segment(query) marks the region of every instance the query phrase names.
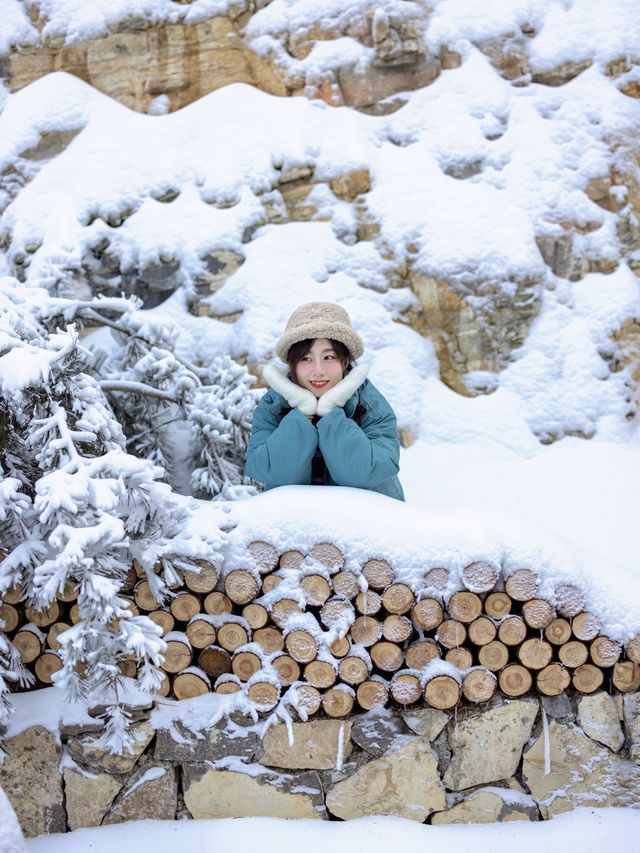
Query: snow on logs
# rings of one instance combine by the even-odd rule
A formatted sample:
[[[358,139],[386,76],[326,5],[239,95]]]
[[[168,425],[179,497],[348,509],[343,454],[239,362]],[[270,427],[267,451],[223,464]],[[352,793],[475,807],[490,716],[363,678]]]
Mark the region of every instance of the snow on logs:
[[[442,567],[427,567],[419,580],[397,571],[378,555],[355,567],[332,542],[317,543],[307,555],[293,548],[280,554],[269,542],[253,541],[246,548],[246,564],[230,566],[222,576],[212,563],[199,559],[196,569],[183,571],[163,604],[155,596],[156,582],[135,561],[123,592],[133,613],[144,613],[158,626],[167,645],[162,664],[165,676],[160,692],[183,700],[214,691],[223,694],[243,692],[259,712],[269,713],[291,687],[290,703],[305,718],[321,711],[329,717],[344,718],[355,708],[366,710],[391,702],[403,707],[421,702],[445,711],[463,700],[474,704],[488,701],[497,692],[517,698],[533,690],[554,697],[571,688],[586,694],[603,687],[625,692],[640,688],[640,633],[623,644],[603,633],[599,619],[586,609],[583,592],[569,583],[559,583],[551,593],[536,573],[525,567],[502,577],[497,566],[481,560],[465,565],[457,575]],[[76,588],[69,583],[45,611],[22,602],[20,590],[10,590],[0,602],[0,615],[5,631],[40,685],[48,685],[62,665],[59,636],[80,619]],[[122,674],[135,675],[135,660],[121,661]]]

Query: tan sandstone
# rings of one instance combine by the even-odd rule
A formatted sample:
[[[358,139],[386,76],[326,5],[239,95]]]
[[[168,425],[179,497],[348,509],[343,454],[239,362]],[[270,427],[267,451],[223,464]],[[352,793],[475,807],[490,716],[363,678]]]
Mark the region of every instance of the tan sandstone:
[[[74,768],[65,767],[64,774],[67,819],[70,830],[86,827],[95,827],[100,825],[122,786],[121,781],[116,777],[108,773],[90,774],[81,772]]]
[[[467,798],[453,806],[445,812],[438,812],[432,816],[431,823],[435,825],[526,821],[539,820],[538,808],[532,798],[526,795],[514,794],[506,789],[486,789],[476,791]]]
[[[286,726],[282,724],[269,728],[263,740],[260,762],[264,765],[289,769],[331,769],[337,766],[342,759],[347,759],[352,751],[351,734],[352,722],[338,720],[318,720],[292,724],[292,743],[289,742],[289,734]]]
[[[613,697],[605,692],[600,692],[595,694],[584,696],[580,699],[578,707],[578,723],[586,734],[594,740],[608,747],[616,753],[624,745],[624,739],[618,707]]]

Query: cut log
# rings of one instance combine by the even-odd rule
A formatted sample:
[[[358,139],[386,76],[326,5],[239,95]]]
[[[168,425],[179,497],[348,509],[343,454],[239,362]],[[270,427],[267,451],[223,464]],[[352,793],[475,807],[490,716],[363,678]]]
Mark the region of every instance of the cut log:
[[[467,631],[465,625],[455,620],[449,619],[442,622],[438,628],[436,638],[441,645],[448,649],[460,646],[465,642],[467,635]]]
[[[218,645],[230,652],[234,652],[241,646],[249,642],[250,638],[248,630],[241,624],[231,620],[217,627],[217,641]]]
[[[336,658],[342,658],[350,652],[351,645],[347,636],[337,639],[330,645],[330,653]]]
[[[603,682],[604,676],[602,670],[592,664],[586,663],[574,670],[572,678],[572,684],[576,690],[582,693],[587,694],[594,692],[599,689]]]
[[[354,692],[343,685],[336,685],[325,692],[322,698],[322,707],[328,717],[335,718],[344,718],[350,713],[354,705],[355,697]]]
[[[518,616],[513,615],[505,618],[498,627],[498,639],[507,646],[513,646],[518,645],[526,639],[527,632],[527,628],[526,624],[522,618]]]
[[[233,569],[225,578],[224,585],[226,594],[234,604],[245,605],[252,601],[258,594],[260,588],[257,580],[250,571],[243,569]]]
[[[247,687],[247,696],[258,708],[261,713],[267,713],[273,710],[279,702],[279,692],[277,686],[266,680],[255,680]]]
[[[462,687],[462,691],[467,700],[476,703],[486,702],[495,694],[497,687],[497,679],[491,672],[486,669],[477,668],[468,673],[463,680]]]
[[[255,631],[266,626],[269,618],[268,610],[262,605],[256,603],[252,603],[245,606],[242,612],[242,616],[248,623],[251,629]]]
[[[301,609],[297,601],[289,598],[282,598],[272,603],[270,610],[270,616],[275,625],[282,629],[289,617],[293,614],[300,613]]]
[[[587,611],[583,611],[574,616],[571,622],[571,627],[574,635],[579,641],[588,642],[596,638],[600,632],[601,624],[599,619],[593,614]]]
[[[460,698],[460,686],[457,680],[450,676],[446,675],[437,675],[429,680],[426,684],[424,692],[425,700],[429,706],[441,710],[446,710],[454,707],[458,702]]]
[[[49,685],[53,683],[53,675],[57,672],[62,669],[63,664],[60,655],[53,651],[45,651],[36,659],[34,667],[36,677],[43,684]]]
[[[522,607],[522,615],[527,625],[534,629],[544,629],[552,622],[555,616],[554,610],[551,604],[543,599],[536,598],[526,601]]]
[[[620,658],[622,651],[621,645],[617,642],[605,636],[599,636],[590,643],[590,654],[593,662],[597,667],[605,668],[613,666]]]
[[[415,602],[415,597],[411,588],[404,584],[400,583],[395,583],[390,585],[385,589],[382,597],[384,606],[388,613],[400,615],[410,611]]]
[[[521,696],[528,692],[531,688],[533,681],[532,675],[527,668],[519,664],[512,663],[506,666],[499,672],[498,681],[500,689],[506,696],[514,698]]]
[[[427,631],[435,629],[442,623],[444,616],[443,609],[440,603],[434,598],[424,598],[416,603],[412,609],[411,616],[414,626],[419,630]]]
[[[278,552],[274,546],[267,542],[259,540],[255,540],[247,546],[249,552],[255,561],[256,567],[261,575],[267,574],[272,571],[278,566],[279,558]]]
[[[46,644],[48,648],[54,651],[58,651],[61,646],[59,639],[60,634],[64,633],[71,625],[63,622],[57,622],[49,628],[46,639]]]
[[[332,543],[322,542],[313,546],[310,552],[310,556],[315,560],[325,566],[332,574],[339,571],[342,567],[344,563],[344,557],[340,549]]]
[[[282,583],[283,577],[276,573],[275,573],[264,576],[262,579],[262,583],[261,588],[263,594],[266,594],[270,592]]]
[[[10,604],[2,602],[0,605],[0,620],[1,630],[6,633],[10,633],[17,629],[20,622],[20,615],[16,607]]]
[[[138,580],[138,576],[134,567],[132,565],[127,572],[120,591],[122,593],[131,594]],[[78,590],[74,583],[68,580],[63,591],[62,590],[62,595],[72,594],[73,596],[69,601],[75,600],[77,598]],[[61,599],[59,591],[57,595],[58,600],[67,601],[66,597]]]
[[[211,563],[205,560],[197,559],[193,562],[199,567],[200,571],[190,570],[183,570],[183,576],[184,582],[188,589],[195,593],[206,594],[214,591],[218,581],[219,575],[218,569]]]
[[[304,712],[307,718],[313,715],[320,709],[322,696],[318,690],[312,686],[307,684],[300,684],[295,687],[296,695],[295,706],[299,712]]]
[[[426,572],[424,578],[424,589],[432,589],[442,593],[448,587],[450,573],[448,569],[440,567],[434,567]]]
[[[172,689],[173,694],[178,700],[194,698],[198,696],[205,695],[211,692],[211,685],[207,673],[196,667],[191,667],[179,673],[173,678]]]
[[[39,609],[31,605],[27,605],[24,609],[24,614],[27,621],[41,628],[48,627],[58,620],[60,616],[60,606],[57,600],[53,600],[47,608]]]
[[[352,599],[356,598],[360,592],[359,579],[353,572],[347,571],[339,571],[332,579],[332,584],[334,592],[347,598]]]
[[[571,637],[572,629],[571,624],[561,616],[552,620],[544,630],[544,635],[547,640],[554,645],[560,646],[569,641]]]
[[[272,665],[276,671],[281,685],[288,686],[299,680],[301,672],[299,664],[288,655],[284,654],[276,656],[272,661]]]
[[[402,666],[404,659],[402,649],[396,644],[385,641],[379,641],[372,646],[370,651],[371,657],[376,666],[385,672],[393,672],[397,670]]]
[[[511,612],[512,606],[512,600],[509,595],[504,592],[493,592],[488,595],[484,603],[484,609],[486,614],[491,618],[497,620],[501,620]]]
[[[216,680],[214,689],[217,694],[227,695],[242,691],[242,685],[238,678],[230,674],[223,674]]]
[[[557,612],[562,616],[568,618],[572,618],[584,609],[584,597],[582,591],[572,584],[560,584],[555,589],[555,599]]]
[[[329,599],[323,606],[320,611],[320,619],[323,625],[328,628],[333,628],[344,629],[344,634],[351,624],[352,625],[355,619],[355,611],[351,602],[345,598],[336,596]]]
[[[500,573],[497,567],[484,561],[476,561],[464,567],[461,572],[461,580],[466,589],[475,593],[482,593],[491,591],[497,582]]]
[[[217,679],[220,675],[231,672],[231,656],[227,650],[217,646],[211,645],[202,650],[198,657],[198,666],[213,679]]]
[[[385,560],[379,559],[370,559],[362,566],[362,573],[366,580],[369,587],[375,590],[381,590],[392,584],[395,577],[395,573],[392,567]]]
[[[210,645],[214,644],[216,640],[216,631],[214,626],[211,622],[211,617],[200,614],[192,618],[187,626],[185,632],[193,648],[198,649],[203,649]]]
[[[258,643],[266,654],[270,654],[284,650],[284,637],[278,629],[271,627],[265,627],[255,631],[252,638],[254,642]]]
[[[20,628],[12,638],[12,643],[20,655],[21,659],[24,664],[29,664],[36,660],[43,652],[45,636],[35,624],[31,623],[27,623]]]
[[[536,596],[540,581],[537,575],[532,571],[528,569],[519,569],[510,574],[505,583],[505,591],[512,600],[520,602],[524,602],[535,598]]]
[[[640,633],[628,641],[625,646],[625,651],[628,659],[636,663],[640,663]]]
[[[637,691],[640,686],[640,665],[630,660],[614,663],[612,677],[612,681],[617,690],[623,692]]]
[[[391,695],[396,702],[404,706],[413,704],[422,698],[423,693],[419,678],[414,673],[397,673],[393,678],[390,685],[390,691]]]
[[[56,595],[57,600],[61,602],[68,603],[76,600],[78,596],[79,590],[78,584],[75,581],[68,579],[65,583],[62,590],[57,590]],[[135,579],[129,587],[129,576],[123,584],[123,590],[128,589],[132,589],[135,584]],[[132,571],[133,578],[135,578],[135,572]]]
[[[288,550],[280,556],[279,564],[281,568],[293,569],[298,568],[305,558],[305,554],[297,550]]]
[[[69,619],[73,625],[77,624],[81,618],[79,605],[77,603],[72,605],[69,611],[68,615]],[[129,605],[134,607],[136,606],[133,602],[129,602]]]
[[[375,707],[383,706],[387,703],[389,689],[387,683],[382,680],[372,679],[361,683],[356,690],[356,696],[359,706],[364,710],[370,710]]]
[[[355,601],[355,604],[357,612],[363,615],[376,615],[380,610],[382,606],[382,598],[379,594],[372,590],[368,590],[358,594]]]
[[[571,673],[560,663],[554,663],[549,664],[536,674],[536,685],[541,694],[548,696],[557,696],[562,694],[569,686],[571,682]]]
[[[137,606],[143,611],[152,611],[160,607],[160,603],[156,599],[151,590],[149,583],[146,579],[141,579],[136,585],[134,589],[134,600]]]
[[[496,638],[497,630],[495,625],[492,620],[485,616],[480,616],[471,623],[467,628],[469,640],[476,646],[483,646],[490,642]]]
[[[390,614],[385,619],[383,623],[383,636],[385,640],[396,643],[402,643],[408,639],[413,632],[413,626],[411,620],[404,615]]]
[[[121,675],[128,678],[134,678],[137,672],[137,664],[135,660],[128,657],[119,660],[117,665]]]
[[[23,588],[20,586],[13,586],[10,590],[6,591],[2,597],[3,601],[9,604],[14,605],[19,603],[24,599],[23,592]]]
[[[529,669],[538,670],[542,669],[550,663],[553,655],[553,647],[545,640],[538,638],[532,638],[523,642],[517,650],[517,654],[521,663]]]
[[[313,686],[319,689],[325,689],[330,687],[336,682],[337,674],[335,668],[329,662],[315,660],[304,667],[304,679]]]
[[[426,666],[430,661],[435,659],[440,656],[439,648],[434,640],[430,639],[423,639],[415,641],[408,646],[405,653],[405,661],[408,668],[419,670]]]
[[[175,624],[175,619],[169,610],[161,609],[149,612],[148,615],[149,619],[161,628],[163,636],[174,630]]]
[[[236,652],[233,657],[232,662],[232,671],[241,681],[245,682],[261,669],[262,663],[261,659],[256,653],[246,651],[244,652]]]
[[[460,591],[453,594],[449,600],[447,608],[450,618],[463,623],[467,624],[472,622],[479,617],[482,611],[482,601],[478,595],[474,593],[466,591]]]
[[[573,669],[579,667],[588,661],[589,653],[588,647],[583,642],[574,640],[563,644],[558,650],[558,657],[564,666]]]
[[[318,651],[318,643],[311,633],[305,630],[295,629],[286,634],[285,639],[285,646],[287,651],[292,658],[299,663],[308,663],[312,661],[317,657]]]
[[[350,634],[354,643],[363,645],[368,648],[381,639],[383,630],[383,624],[379,619],[369,616],[361,616],[356,618],[350,629]]]
[[[478,648],[478,657],[479,663],[494,673],[501,670],[508,664],[509,658],[509,648],[498,639]]]
[[[200,613],[200,600],[196,595],[190,592],[180,592],[171,600],[170,607],[171,612],[175,619],[180,622],[187,622]]]
[[[167,645],[161,667],[166,672],[175,674],[185,669],[191,665],[192,661],[192,650],[188,639],[185,634],[178,632],[172,632],[164,639]]]
[[[164,672],[159,686],[156,691],[156,695],[166,697],[170,695],[171,689],[171,682],[169,676]]]
[[[470,650],[464,647],[456,647],[447,651],[444,659],[460,670],[465,670],[471,667],[473,663],[473,656]]]
[[[307,604],[311,606],[321,606],[328,600],[331,595],[331,587],[328,581],[322,575],[314,574],[303,576],[300,583]]]
[[[359,685],[369,678],[370,668],[367,663],[363,658],[356,656],[347,656],[341,660],[338,666],[338,674],[340,679],[345,683],[351,685]]]
[[[221,615],[227,613],[231,613],[233,608],[233,604],[226,594],[219,591],[215,591],[208,594],[205,598],[203,604],[205,612],[210,615]]]

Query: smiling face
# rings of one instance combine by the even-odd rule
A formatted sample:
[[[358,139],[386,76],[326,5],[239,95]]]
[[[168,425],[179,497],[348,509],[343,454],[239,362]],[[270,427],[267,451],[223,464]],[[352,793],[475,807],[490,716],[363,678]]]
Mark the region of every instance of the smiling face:
[[[331,341],[325,338],[314,339],[311,346],[295,365],[295,379],[300,386],[309,390],[318,397],[337,384],[343,377],[347,364],[341,360]]]

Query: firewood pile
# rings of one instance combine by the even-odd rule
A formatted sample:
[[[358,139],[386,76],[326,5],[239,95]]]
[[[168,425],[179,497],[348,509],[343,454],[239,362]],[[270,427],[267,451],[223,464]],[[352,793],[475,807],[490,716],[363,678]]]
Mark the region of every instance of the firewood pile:
[[[366,710],[389,703],[405,706],[420,703],[442,710],[453,708],[463,697],[472,704],[488,701],[496,691],[515,698],[532,691],[552,697],[572,688],[586,695],[600,688],[625,692],[640,687],[640,633],[623,644],[602,633],[599,619],[585,608],[583,593],[573,584],[557,584],[552,596],[538,597],[540,578],[528,568],[519,569],[502,578],[498,568],[484,561],[473,562],[459,572],[460,588],[451,593],[452,579],[448,568],[426,568],[419,585],[402,582],[391,564],[374,556],[356,570],[345,569],[345,556],[329,542],[316,544],[308,555],[292,550],[280,553],[269,543],[257,540],[248,545],[246,565],[227,568],[222,576],[212,564],[200,560],[200,572],[183,572],[183,584],[164,606],[156,601],[143,569],[134,563],[125,593],[134,612],[145,613],[161,628],[167,647],[164,657],[162,694],[183,700],[213,691],[222,695],[242,691],[260,712],[270,712],[288,689],[295,685],[294,705],[308,716],[322,710],[330,717],[343,718],[355,708]],[[21,605],[19,593],[6,595],[0,609],[6,632],[42,686],[51,684],[53,675],[61,667],[58,636],[79,619],[74,588],[67,588],[45,612]],[[123,661],[123,674],[135,676],[135,662]]]

